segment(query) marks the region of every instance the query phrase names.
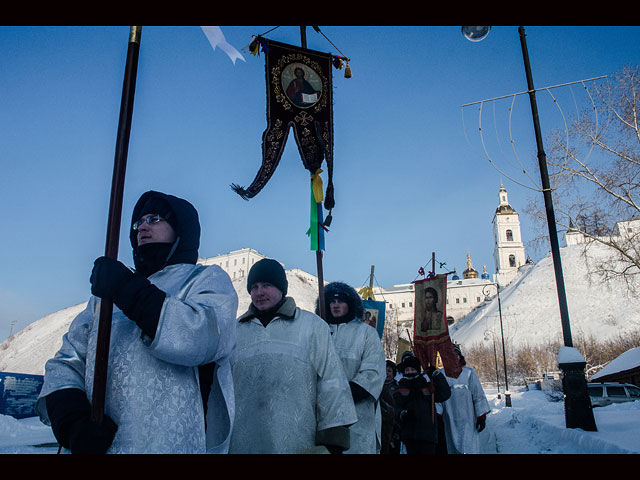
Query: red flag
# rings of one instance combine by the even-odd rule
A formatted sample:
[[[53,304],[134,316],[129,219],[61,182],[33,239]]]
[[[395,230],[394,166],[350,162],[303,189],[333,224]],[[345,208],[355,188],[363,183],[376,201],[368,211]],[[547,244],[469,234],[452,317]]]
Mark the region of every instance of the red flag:
[[[449,334],[446,313],[446,274],[441,274],[414,282],[415,299],[414,304],[414,351],[424,370],[430,366],[436,366],[436,357],[439,352],[447,377],[457,378],[461,372],[458,357],[454,350]]]
[[[424,271],[423,267],[420,267],[418,271],[419,275],[425,276],[423,275],[425,275],[425,271]]]

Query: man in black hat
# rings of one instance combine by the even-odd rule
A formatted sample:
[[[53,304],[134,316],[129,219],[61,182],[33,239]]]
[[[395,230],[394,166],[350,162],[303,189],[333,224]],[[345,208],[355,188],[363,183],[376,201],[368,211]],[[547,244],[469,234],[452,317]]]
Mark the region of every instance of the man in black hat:
[[[297,307],[293,298],[287,296],[288,284],[285,271],[280,263],[272,259],[262,259],[254,264],[247,277],[247,289],[251,297],[251,303],[247,312],[240,316],[237,323],[237,343],[231,361],[236,399],[236,413],[229,453],[307,453],[319,451],[337,453],[349,448],[349,426],[358,420],[348,383],[330,337],[328,325],[317,315]]]
[[[344,371],[350,386],[358,417],[358,422],[350,427],[350,449],[344,453],[376,454],[381,450],[381,414],[378,401],[386,375],[385,356],[380,337],[375,329],[363,322],[364,312],[363,302],[353,287],[343,282],[331,282],[324,287],[326,319],[329,326],[336,351],[341,360]],[[319,298],[316,302],[316,313],[319,313]]]
[[[220,267],[197,265],[200,231],[197,211],[188,201],[160,192],[148,191],[140,197],[133,210],[130,234],[135,270],[130,269],[118,260],[102,256],[95,261],[90,279],[92,296],[86,309],[74,319],[56,356],[46,363],[44,383],[37,406],[42,421],[49,424],[60,444],[74,453],[183,453],[226,452],[232,427],[233,395],[229,358],[235,344],[235,318],[237,311],[237,295],[228,276]],[[114,302],[113,309],[104,420],[100,425],[93,424],[90,416],[100,303],[103,299]]]

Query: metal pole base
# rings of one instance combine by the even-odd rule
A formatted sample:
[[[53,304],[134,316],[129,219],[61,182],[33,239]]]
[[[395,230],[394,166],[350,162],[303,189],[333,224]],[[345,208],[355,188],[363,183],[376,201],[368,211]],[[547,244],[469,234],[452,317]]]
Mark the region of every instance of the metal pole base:
[[[563,372],[562,384],[564,393],[564,400],[566,428],[579,428],[586,431],[597,431],[597,429],[587,388],[587,384],[584,372],[585,363],[580,362],[578,363],[561,363],[559,366]]]
[[[512,407],[511,400],[511,398],[510,393],[505,393],[505,406],[508,407]]]

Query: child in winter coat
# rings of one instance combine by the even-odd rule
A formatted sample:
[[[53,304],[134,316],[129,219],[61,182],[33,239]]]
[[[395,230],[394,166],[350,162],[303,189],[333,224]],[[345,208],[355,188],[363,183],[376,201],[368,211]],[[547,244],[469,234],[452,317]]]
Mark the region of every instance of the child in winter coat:
[[[434,402],[444,402],[451,396],[451,391],[446,379],[442,373],[434,369],[426,375],[421,375],[421,366],[419,361],[414,355],[407,355],[400,366],[403,376],[399,381],[394,396],[396,411],[400,425],[400,438],[406,448],[407,454],[435,454],[438,441],[438,433]]]

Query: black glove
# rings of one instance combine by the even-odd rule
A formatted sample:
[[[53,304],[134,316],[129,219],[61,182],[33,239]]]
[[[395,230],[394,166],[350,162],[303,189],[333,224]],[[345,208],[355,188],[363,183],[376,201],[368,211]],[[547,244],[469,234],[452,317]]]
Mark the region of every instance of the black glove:
[[[431,365],[425,370],[425,372],[428,376],[431,379],[433,375],[436,370],[435,366]]]
[[[136,323],[146,335],[154,339],[162,306],[167,294],[154,285],[143,275],[133,272],[120,262],[108,257],[100,257],[95,262],[91,276],[92,294],[99,297],[112,300],[125,315]]]
[[[351,390],[352,396],[354,403],[356,403],[365,399],[370,396],[369,392],[357,383],[353,382],[348,382]]]
[[[103,256],[95,260],[90,278],[91,288],[91,293],[97,297],[113,301],[119,290],[123,285],[134,276],[133,272],[118,260]]]
[[[476,428],[477,432],[481,432],[485,428],[486,424],[486,414],[483,415],[477,418],[476,424]]]
[[[96,426],[91,420],[91,408],[84,390],[70,388],[53,392],[46,397],[46,406],[53,433],[60,445],[70,450],[74,454],[104,454],[109,448],[117,430],[117,426],[112,419],[105,415],[101,424]]]
[[[410,410],[402,410],[399,417],[401,422],[411,422],[415,421],[415,414]]]

